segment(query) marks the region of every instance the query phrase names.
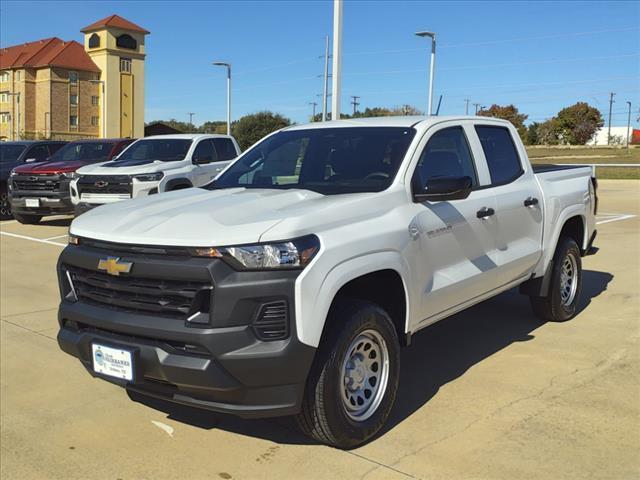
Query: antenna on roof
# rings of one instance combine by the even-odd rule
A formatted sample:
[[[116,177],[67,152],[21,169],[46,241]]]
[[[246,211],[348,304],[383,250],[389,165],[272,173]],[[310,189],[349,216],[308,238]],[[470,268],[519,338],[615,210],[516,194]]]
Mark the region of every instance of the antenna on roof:
[[[436,111],[435,116],[438,116],[442,100],[443,96],[442,93],[439,98],[439,99]]]

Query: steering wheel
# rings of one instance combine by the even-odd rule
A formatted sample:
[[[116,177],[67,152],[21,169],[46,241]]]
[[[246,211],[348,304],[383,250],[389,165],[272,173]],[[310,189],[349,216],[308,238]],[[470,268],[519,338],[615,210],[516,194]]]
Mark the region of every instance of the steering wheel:
[[[376,178],[384,180],[389,178],[389,174],[385,172],[379,171],[377,172],[372,172],[365,176],[365,179],[376,179]]]

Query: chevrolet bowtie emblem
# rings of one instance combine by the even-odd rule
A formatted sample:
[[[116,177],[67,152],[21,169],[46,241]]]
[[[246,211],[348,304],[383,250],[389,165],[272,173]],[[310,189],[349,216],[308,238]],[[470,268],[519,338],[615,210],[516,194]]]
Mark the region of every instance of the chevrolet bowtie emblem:
[[[133,263],[131,262],[121,262],[119,257],[109,257],[105,259],[100,259],[97,269],[106,271],[110,275],[118,276],[122,273],[130,273]]]

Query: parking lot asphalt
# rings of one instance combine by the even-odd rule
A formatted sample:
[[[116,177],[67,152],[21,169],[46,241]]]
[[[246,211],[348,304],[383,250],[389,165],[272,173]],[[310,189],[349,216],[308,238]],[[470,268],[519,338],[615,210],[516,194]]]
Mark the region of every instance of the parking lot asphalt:
[[[12,221],[0,223],[0,422],[0,476],[4,479],[51,478],[135,479],[140,478],[249,479],[253,478],[480,479],[635,479],[640,477],[640,181],[613,180],[600,182],[599,254],[583,259],[584,279],[581,313],[566,323],[541,323],[532,315],[527,298],[510,291],[421,331],[402,355],[402,371],[398,399],[387,427],[377,439],[353,451],[341,451],[314,443],[299,434],[292,419],[242,420],[145,400],[132,401],[121,388],[91,377],[77,360],[61,352],[56,344],[58,291],[54,269],[70,220],[65,218],[46,219],[41,225],[28,226]]]

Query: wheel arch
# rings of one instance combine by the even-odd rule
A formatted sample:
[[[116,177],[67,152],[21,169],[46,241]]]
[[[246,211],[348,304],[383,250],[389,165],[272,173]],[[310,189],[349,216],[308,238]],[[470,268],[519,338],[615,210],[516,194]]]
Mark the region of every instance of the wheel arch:
[[[186,188],[192,188],[193,186],[192,182],[187,178],[182,177],[180,178],[174,178],[167,181],[164,187],[164,192]]]
[[[299,301],[296,306],[297,330],[301,341],[315,347],[319,345],[322,337],[328,326],[327,320],[331,309],[339,298],[351,298],[373,302],[384,309],[391,317],[401,342],[408,341],[410,310],[409,288],[407,280],[409,271],[398,252],[379,252],[375,254],[364,255],[340,264],[333,269],[319,282],[309,282],[299,293],[305,297],[311,292],[315,293],[315,302],[307,302],[303,305]]]

